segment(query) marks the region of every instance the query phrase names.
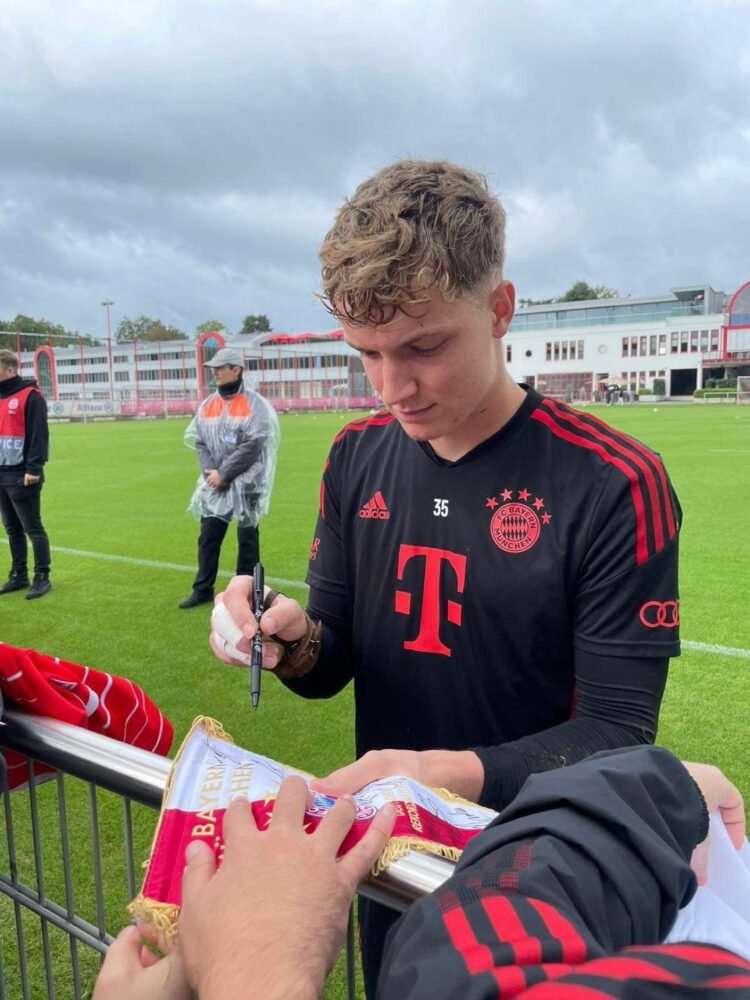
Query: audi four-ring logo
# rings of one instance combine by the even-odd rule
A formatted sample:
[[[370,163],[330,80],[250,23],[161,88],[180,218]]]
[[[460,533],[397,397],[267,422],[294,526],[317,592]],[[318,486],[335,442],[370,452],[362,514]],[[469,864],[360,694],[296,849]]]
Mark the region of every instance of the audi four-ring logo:
[[[673,628],[679,626],[679,600],[670,600],[664,602],[648,601],[641,608],[639,614],[641,623],[648,628],[655,628],[660,627]]]

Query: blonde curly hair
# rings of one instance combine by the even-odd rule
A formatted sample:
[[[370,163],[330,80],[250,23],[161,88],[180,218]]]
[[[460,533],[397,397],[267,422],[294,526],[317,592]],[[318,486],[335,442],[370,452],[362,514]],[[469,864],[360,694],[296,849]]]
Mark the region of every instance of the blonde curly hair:
[[[506,215],[483,175],[444,161],[403,160],[393,163],[359,186],[352,197],[340,208],[319,249],[322,271],[321,302],[337,319],[356,324],[389,322],[399,309],[426,302],[431,291],[437,290],[448,302],[474,290],[492,275],[502,276]]]

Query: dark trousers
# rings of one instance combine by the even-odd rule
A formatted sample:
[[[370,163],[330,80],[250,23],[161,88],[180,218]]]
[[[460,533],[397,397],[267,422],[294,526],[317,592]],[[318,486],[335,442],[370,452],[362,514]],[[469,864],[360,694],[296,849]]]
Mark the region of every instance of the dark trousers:
[[[40,500],[42,484],[38,483],[29,486],[17,485],[0,485],[0,514],[4,528],[8,538],[12,562],[12,570],[21,576],[27,573],[27,536],[31,540],[34,557],[34,573],[50,573],[50,549],[48,537],[41,520]]]
[[[228,522],[216,517],[202,517],[198,544],[198,571],[193,584],[193,590],[202,594],[212,593],[218,571],[221,546],[229,526]],[[257,526],[238,526],[237,532],[238,542],[238,551],[236,573],[243,575],[252,575],[254,568],[260,557],[259,542],[259,530]]]
[[[364,987],[367,1000],[375,1000],[376,988],[388,932],[401,916],[400,912],[360,896],[358,900],[358,917]]]

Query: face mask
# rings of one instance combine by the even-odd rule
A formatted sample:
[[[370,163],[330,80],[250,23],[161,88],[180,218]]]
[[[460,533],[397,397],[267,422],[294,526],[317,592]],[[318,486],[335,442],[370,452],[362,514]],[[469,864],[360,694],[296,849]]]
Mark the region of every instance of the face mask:
[[[243,379],[241,374],[240,376],[236,381],[222,385],[217,387],[220,395],[224,398],[230,397],[238,393],[241,389]]]

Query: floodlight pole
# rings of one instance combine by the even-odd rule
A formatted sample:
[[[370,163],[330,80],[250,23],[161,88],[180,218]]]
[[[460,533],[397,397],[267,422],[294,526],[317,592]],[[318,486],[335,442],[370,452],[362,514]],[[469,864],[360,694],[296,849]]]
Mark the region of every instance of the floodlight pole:
[[[112,300],[106,299],[100,304],[105,308],[106,312],[107,331],[107,335],[111,342],[111,321],[110,308],[115,304]]]

